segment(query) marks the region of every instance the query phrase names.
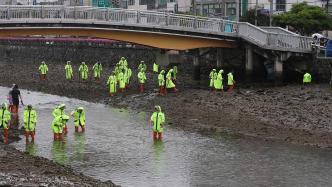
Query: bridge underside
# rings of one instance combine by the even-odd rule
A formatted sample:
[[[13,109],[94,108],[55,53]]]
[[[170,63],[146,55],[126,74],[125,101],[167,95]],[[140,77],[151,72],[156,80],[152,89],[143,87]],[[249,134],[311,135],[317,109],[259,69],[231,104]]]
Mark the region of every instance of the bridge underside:
[[[63,35],[101,38],[110,39],[129,42],[163,49],[186,50],[190,49],[203,48],[212,48],[216,47],[221,48],[237,48],[236,41],[223,39],[219,38],[212,38],[197,36],[192,36],[177,34],[169,34],[157,32],[149,32],[130,30],[115,29],[103,28],[95,28],[73,27],[0,27],[0,36],[4,37],[9,36],[11,37],[16,36],[48,35]]]

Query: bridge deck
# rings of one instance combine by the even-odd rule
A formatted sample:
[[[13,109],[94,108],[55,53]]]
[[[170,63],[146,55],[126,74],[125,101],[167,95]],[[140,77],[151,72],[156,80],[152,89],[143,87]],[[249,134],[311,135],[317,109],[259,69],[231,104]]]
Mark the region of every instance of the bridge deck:
[[[271,32],[262,29],[248,23],[236,22],[220,19],[175,14],[159,12],[143,11],[123,9],[111,9],[105,8],[83,7],[51,6],[0,6],[0,25],[7,27],[17,26],[29,24],[75,24],[86,25],[90,27],[99,25],[108,26],[119,26],[132,29],[139,28],[157,32],[172,34],[179,34],[188,35],[188,32],[193,35],[205,36],[205,38],[234,39],[241,39],[265,49],[271,50],[286,51],[302,53],[311,53],[311,38],[292,34]]]

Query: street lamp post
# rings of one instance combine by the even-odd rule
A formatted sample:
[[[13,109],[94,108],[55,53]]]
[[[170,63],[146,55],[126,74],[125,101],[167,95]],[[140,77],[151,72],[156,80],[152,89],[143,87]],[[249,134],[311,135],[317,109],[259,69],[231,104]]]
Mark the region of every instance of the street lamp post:
[[[269,0],[270,2],[270,6],[269,19],[269,25],[272,26],[272,22],[273,8],[273,0]]]
[[[258,15],[257,10],[258,4],[258,0],[256,0],[255,11],[255,24],[257,27],[257,17]]]
[[[192,12],[194,16],[195,15],[196,16],[197,15],[196,12],[196,0],[192,0],[192,4],[193,8]]]
[[[239,13],[240,8],[240,4],[239,1],[241,0],[236,0],[236,21],[239,21],[239,17],[240,17],[239,15],[240,11]]]
[[[330,12],[329,11],[329,0],[326,0],[326,11],[329,15]]]

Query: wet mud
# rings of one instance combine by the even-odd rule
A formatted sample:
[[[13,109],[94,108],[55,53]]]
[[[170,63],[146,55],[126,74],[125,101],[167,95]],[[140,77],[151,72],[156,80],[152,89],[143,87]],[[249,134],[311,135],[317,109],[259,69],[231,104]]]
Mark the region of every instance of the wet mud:
[[[165,96],[160,96],[157,92],[156,74],[148,73],[147,91],[139,95],[137,88],[136,74],[134,70],[130,91],[110,98],[106,85],[107,76],[113,67],[104,67],[102,81],[98,82],[91,79],[83,83],[78,81],[77,77],[71,82],[66,81],[64,75],[64,64],[54,63],[49,64],[50,71],[47,81],[39,81],[37,71],[39,63],[27,64],[20,62],[0,63],[0,86],[9,86],[13,83],[19,84],[19,88],[38,91],[80,99],[93,102],[99,102],[122,108],[130,108],[136,111],[152,111],[155,104],[160,105],[166,114],[167,124],[177,128],[203,133],[225,133],[237,136],[277,141],[285,141],[298,144],[304,144],[322,147],[332,147],[332,91],[328,84],[315,84],[305,87],[298,85],[290,85],[279,87],[260,87],[244,88],[239,87],[232,93],[221,93],[211,92],[198,86],[194,89],[191,85],[190,75],[180,75],[178,80],[179,92],[175,93],[169,93]],[[17,170],[20,162],[25,163],[24,159],[18,159]],[[78,65],[74,64],[74,71],[78,69]],[[37,158],[26,158],[33,160]],[[89,64],[90,69],[93,64]]]
[[[236,135],[279,140],[300,144],[307,144],[322,147],[332,147],[332,88],[327,84],[314,84],[304,87],[300,84],[277,87],[265,86],[239,87],[232,93],[225,92],[223,93],[211,92],[201,84],[195,87],[190,75],[180,73],[177,85],[180,91],[176,93],[169,92],[166,96],[159,96],[157,86],[157,74],[147,73],[146,93],[138,94],[138,88],[135,67],[134,69],[130,89],[125,93],[121,93],[114,97],[109,97],[106,85],[106,79],[113,68],[105,65],[100,82],[96,82],[90,78],[86,83],[79,82],[77,78],[70,82],[66,81],[64,75],[64,64],[56,63],[48,64],[50,70],[47,81],[39,81],[37,71],[39,63],[31,64],[20,62],[2,62],[0,66],[0,86],[7,86],[14,83],[25,89],[81,99],[88,101],[105,103],[117,107],[131,108],[138,111],[152,111],[155,104],[161,105],[167,116],[169,125],[188,130],[197,131],[204,133],[225,132]],[[74,72],[79,66],[74,63]]]
[[[73,171],[73,170],[63,166],[61,166],[47,159],[39,157],[31,156],[25,153],[23,153],[10,146],[6,145],[0,144],[0,163],[1,167],[0,172],[0,186],[75,186],[80,187],[85,186],[89,186],[93,187],[98,186],[112,187],[115,186],[111,181],[103,182],[94,179],[83,175]]]

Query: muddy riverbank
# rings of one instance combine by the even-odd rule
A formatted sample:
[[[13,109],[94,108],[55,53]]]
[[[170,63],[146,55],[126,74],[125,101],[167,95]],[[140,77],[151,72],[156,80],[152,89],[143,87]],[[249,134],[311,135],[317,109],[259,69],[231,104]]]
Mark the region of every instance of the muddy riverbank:
[[[61,166],[47,159],[39,157],[31,156],[27,154],[21,152],[10,146],[6,145],[0,144],[0,163],[1,167],[0,172],[0,186],[75,186],[79,187],[86,186],[90,186],[92,187],[99,186],[111,187],[116,186],[110,181],[106,182],[102,182],[75,172],[73,170],[63,166]]]
[[[127,93],[118,95],[112,98],[108,97],[107,89],[105,85],[107,75],[113,67],[105,67],[102,80],[98,83],[91,79],[85,83],[79,83],[77,79],[71,82],[66,81],[63,74],[63,64],[49,63],[50,72],[47,81],[39,81],[36,72],[39,63],[31,64],[16,62],[0,63],[0,86],[9,86],[13,83],[18,84],[20,88],[76,98],[94,102],[99,102],[122,108],[131,108],[135,110],[151,112],[156,104],[161,105],[167,116],[168,125],[178,128],[203,133],[226,133],[246,137],[252,137],[269,140],[285,141],[300,144],[307,144],[322,147],[332,147],[332,139],[332,92],[328,84],[315,84],[302,89],[300,85],[291,85],[280,87],[266,87],[238,88],[232,93],[212,93],[204,89],[204,85],[193,87],[189,76],[180,76],[178,85],[181,90],[177,93],[169,93],[166,97],[159,96],[156,92],[156,75],[148,73],[147,91],[143,94],[137,93],[136,77],[134,73],[131,89]],[[0,148],[6,151],[8,159],[13,157],[19,158],[12,162],[2,162],[2,165],[12,169],[5,172],[1,177],[8,179],[6,184],[19,184],[20,181],[11,183],[16,180],[34,178],[35,174],[42,174],[40,179],[42,182],[44,175],[50,181],[57,182],[53,173],[47,173],[55,168],[66,171],[64,175],[68,177],[68,183],[53,183],[57,185],[74,185],[83,178],[85,183],[78,183],[78,186],[112,185],[109,183],[101,183],[92,179],[76,174],[69,169],[55,165],[51,162],[37,157],[29,157],[10,148]],[[21,164],[27,164],[32,167],[29,172],[21,170]],[[48,166],[41,169],[30,163],[39,162]],[[25,100],[25,104],[29,104],[29,100]],[[73,68],[78,69],[75,63]],[[37,180],[35,184],[40,184]],[[46,184],[54,184],[50,182]]]
[[[165,97],[157,96],[156,94],[136,95],[124,98],[110,99],[109,103],[123,107],[129,106],[137,109],[152,110],[155,104],[161,105],[168,117],[168,123],[178,128],[205,133],[227,133],[239,136],[247,136],[261,138],[268,140],[279,140],[299,144],[306,144],[321,147],[332,147],[332,124],[330,120],[332,119],[332,92],[329,85],[313,85],[303,89],[297,85],[288,85],[290,86],[266,88],[253,88],[249,89],[239,88],[233,93],[212,93],[206,90],[196,89],[190,89],[184,90],[178,93],[171,93]]]
[[[14,82],[22,88],[37,91],[81,99],[94,102],[100,102],[119,107],[128,107],[137,110],[152,111],[155,104],[161,105],[168,118],[168,123],[176,127],[199,132],[225,132],[242,136],[251,136],[266,139],[273,139],[302,144],[307,144],[322,147],[328,147],[332,146],[332,97],[332,92],[330,86],[326,84],[314,84],[304,88],[299,85],[290,85],[279,87],[262,87],[238,88],[232,93],[211,93],[201,85],[193,89],[193,83],[189,75],[179,77],[179,84],[180,91],[176,93],[170,93],[165,97],[158,96],[156,88],[156,75],[148,72],[147,91],[143,94],[137,93],[137,82],[136,77],[134,73],[130,91],[112,98],[108,97],[107,89],[105,85],[107,76],[112,68],[105,66],[101,82],[97,83],[91,79],[85,83],[81,83],[76,80],[69,82],[64,79],[62,63],[49,63],[49,69],[48,80],[42,82],[35,76],[38,63],[28,64],[17,62],[2,62],[0,66],[0,86],[8,86]]]

